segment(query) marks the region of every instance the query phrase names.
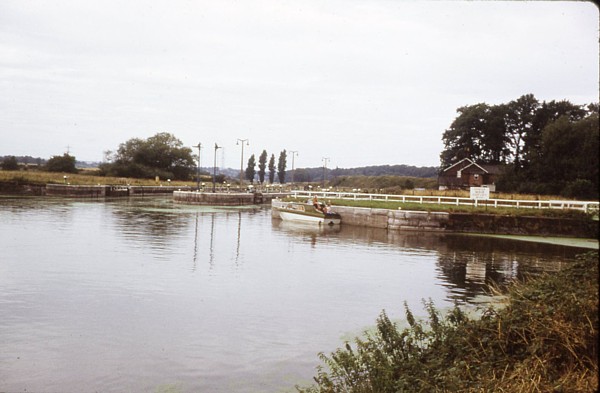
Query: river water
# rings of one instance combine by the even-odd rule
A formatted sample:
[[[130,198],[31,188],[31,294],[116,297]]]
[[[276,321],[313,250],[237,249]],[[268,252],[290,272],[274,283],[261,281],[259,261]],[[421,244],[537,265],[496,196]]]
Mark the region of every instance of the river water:
[[[384,308],[392,319],[402,319],[405,300],[416,315],[422,314],[422,299],[432,299],[438,308],[477,303],[491,281],[502,284],[528,273],[554,271],[570,263],[581,249],[462,235],[401,233],[347,226],[322,228],[292,225],[271,218],[270,208],[222,208],[176,205],[168,198],[135,198],[98,201],[40,198],[23,199],[0,197],[0,392],[285,392],[310,383],[321,351],[328,353],[373,325]]]

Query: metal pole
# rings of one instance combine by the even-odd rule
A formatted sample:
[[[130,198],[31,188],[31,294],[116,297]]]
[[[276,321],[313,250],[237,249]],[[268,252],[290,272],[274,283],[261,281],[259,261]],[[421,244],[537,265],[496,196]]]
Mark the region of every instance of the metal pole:
[[[200,189],[200,176],[201,158],[201,143],[198,143],[198,145],[193,147],[197,147],[199,151],[198,159],[197,176],[197,186],[198,192]]]
[[[326,169],[327,161],[331,160],[329,159],[331,158],[325,157],[322,158],[323,164],[323,189],[325,188],[326,176]]]
[[[291,154],[292,152],[292,175],[291,182],[293,186],[294,180],[294,176],[295,172],[294,165],[294,158],[298,153],[298,151],[290,151]]]
[[[249,139],[237,139],[237,140],[236,144],[240,144],[241,141],[241,160],[240,179],[240,189],[242,189],[243,185],[243,163],[244,165],[243,158],[244,146],[244,142],[246,142],[246,145],[249,145]]]
[[[216,156],[217,150],[222,147],[219,147],[216,142],[215,144],[214,151],[214,157],[213,176],[213,188],[212,192],[215,193],[216,191],[216,183],[215,185],[216,179]]]

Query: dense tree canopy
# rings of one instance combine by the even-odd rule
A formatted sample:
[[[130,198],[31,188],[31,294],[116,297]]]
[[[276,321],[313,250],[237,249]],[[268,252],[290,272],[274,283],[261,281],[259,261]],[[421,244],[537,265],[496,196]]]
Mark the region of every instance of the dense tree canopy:
[[[145,140],[137,138],[131,139],[120,145],[117,151],[111,158],[111,162],[100,165],[102,170],[106,175],[142,178],[151,178],[156,176],[181,180],[189,179],[194,170],[195,165],[191,148],[183,146],[182,142],[170,133],[163,132],[155,135]]]
[[[45,169],[50,172],[55,172],[78,173],[75,165],[76,161],[75,157],[66,153],[61,156],[53,156],[46,162]]]
[[[464,158],[469,158],[484,164],[506,164],[505,176],[498,186],[506,191],[561,194],[581,198],[593,198],[598,196],[598,104],[591,104],[587,106],[573,104],[566,100],[560,101],[540,102],[530,93],[506,104],[490,105],[483,103],[457,108],[458,115],[443,135],[444,149],[440,155],[442,168],[447,167]]]

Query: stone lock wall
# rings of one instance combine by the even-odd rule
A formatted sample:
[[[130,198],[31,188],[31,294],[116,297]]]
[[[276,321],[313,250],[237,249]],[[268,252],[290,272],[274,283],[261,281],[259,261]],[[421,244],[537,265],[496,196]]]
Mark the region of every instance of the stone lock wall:
[[[449,220],[449,214],[442,212],[430,212],[414,211],[394,210],[370,208],[335,206],[333,210],[341,215],[343,224],[371,227],[395,230],[439,231],[444,231]]]

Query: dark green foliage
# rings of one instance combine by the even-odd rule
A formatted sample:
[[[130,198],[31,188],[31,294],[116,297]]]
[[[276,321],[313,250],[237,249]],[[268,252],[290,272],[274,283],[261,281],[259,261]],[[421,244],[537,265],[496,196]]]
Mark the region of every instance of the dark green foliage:
[[[507,305],[501,309],[488,308],[479,319],[469,319],[457,306],[443,317],[430,301],[423,303],[428,316],[428,321],[417,321],[405,304],[405,311],[408,327],[400,330],[383,311],[378,319],[375,332],[356,339],[354,345],[348,343],[328,356],[320,354],[323,365],[318,367],[315,386],[304,388],[296,387],[301,392],[350,392],[359,393],[414,392],[509,392],[555,391],[591,392],[597,390],[598,324],[598,253],[584,255],[577,264],[561,272],[539,278],[526,284],[515,284],[509,291]]]
[[[263,150],[263,151],[259,157],[258,166],[259,170],[258,171],[259,180],[260,184],[263,184],[264,182],[266,172],[267,158],[268,156],[266,150]]]
[[[74,156],[70,156],[70,155],[66,153],[61,156],[53,156],[46,162],[45,169],[50,172],[57,172],[76,173],[78,172],[75,165],[76,160]]]
[[[181,180],[188,180],[194,172],[195,166],[191,148],[184,147],[182,142],[170,133],[162,132],[144,140],[135,137],[120,145],[112,163],[105,163],[100,166],[102,174],[112,176],[143,178],[152,178],[156,176]]]
[[[470,158],[482,164],[507,164],[504,176],[495,183],[499,191],[511,192],[561,195],[575,198],[596,199],[599,193],[598,180],[599,175],[598,120],[597,104],[575,105],[566,100],[540,103],[531,93],[505,104],[492,106],[482,103],[459,108],[457,117],[443,135],[444,149],[440,156],[443,169],[463,158]]]
[[[273,153],[270,158],[268,166],[269,170],[269,183],[272,184],[273,184],[275,177],[276,170],[275,163],[275,156]]]
[[[497,164],[506,162],[509,155],[509,139],[505,129],[505,121],[504,117],[506,112],[504,106],[490,106],[484,103],[480,103],[471,106],[467,106],[457,109],[459,116],[454,120],[449,129],[444,132],[443,139],[445,147],[441,155],[442,169],[464,158],[470,158],[482,163]]]
[[[285,181],[286,170],[287,160],[287,155],[286,150],[284,150],[280,153],[277,167],[279,183],[284,185]]]
[[[249,159],[247,164],[247,168],[245,170],[245,179],[253,183],[255,175],[256,175],[256,161],[254,153]]]
[[[15,170],[19,169],[18,162],[15,156],[10,156],[5,158],[2,162],[1,167],[4,170]]]

